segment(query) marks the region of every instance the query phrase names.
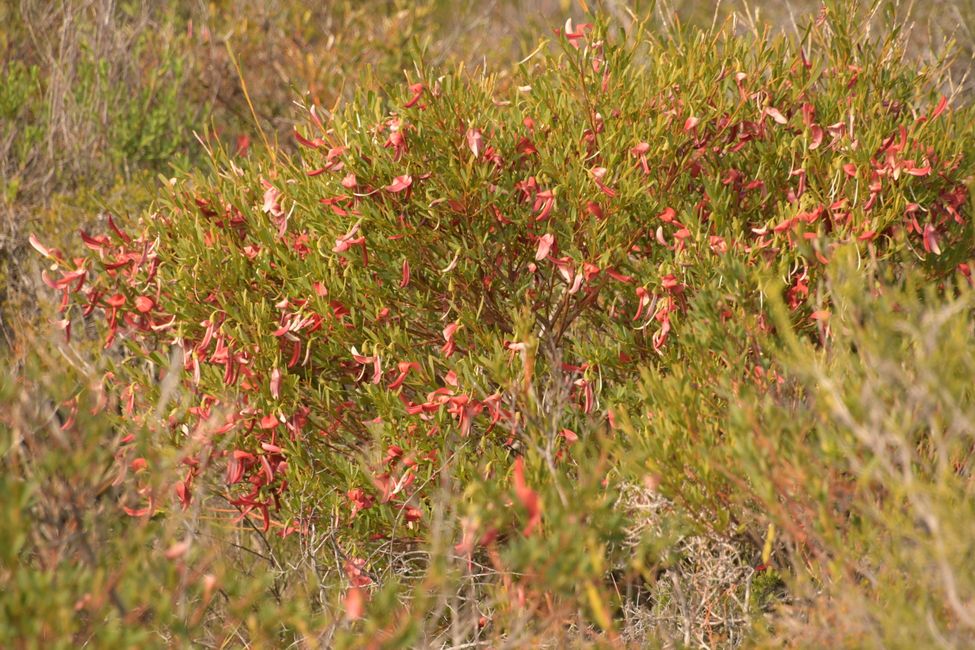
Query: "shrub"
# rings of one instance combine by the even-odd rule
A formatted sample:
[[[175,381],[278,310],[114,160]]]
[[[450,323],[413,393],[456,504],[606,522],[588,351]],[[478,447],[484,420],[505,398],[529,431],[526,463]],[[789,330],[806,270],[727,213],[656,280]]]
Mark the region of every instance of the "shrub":
[[[485,35],[457,42],[460,24],[503,24],[507,2],[485,9],[472,2],[385,2],[327,3],[312,9],[296,2],[155,3],[144,0],[97,0],[54,5],[46,1],[26,0],[0,6],[0,19],[7,27],[0,40],[0,192],[4,236],[0,245],[0,304],[4,338],[16,340],[21,320],[33,322],[38,289],[33,268],[24,265],[28,232],[35,232],[50,244],[69,248],[77,230],[105,227],[99,212],[139,213],[147,206],[143,198],[157,173],[198,163],[202,151],[193,135],[210,127],[227,142],[245,152],[257,132],[251,116],[260,116],[262,127],[289,138],[295,111],[291,100],[296,92],[330,108],[349,97],[352,85],[381,91],[402,79],[402,71],[420,50],[440,59],[465,60],[480,52],[489,37],[501,57],[523,30],[511,28],[502,40]],[[251,93],[242,92],[242,73]]]
[[[147,519],[127,517],[118,505],[130,488],[123,479],[151,465],[155,481],[166,482],[182,473],[181,458],[193,453],[192,445],[144,447],[132,462],[117,462],[122,440],[136,429],[117,427],[118,395],[104,389],[105,357],[35,338],[15,381],[13,373],[0,376],[0,397],[5,405],[0,420],[3,470],[0,485],[3,507],[0,511],[0,581],[5,587],[0,600],[0,645],[10,648],[100,646],[106,647],[240,644],[271,646],[295,640],[302,625],[326,629],[332,620],[312,610],[313,592],[296,580],[284,585],[261,564],[267,551],[258,538],[242,539],[226,517],[212,517],[197,507]]]
[[[137,222],[112,221],[105,235],[82,235],[91,254],[73,260],[33,242],[54,264],[45,281],[63,296],[61,327],[69,332],[94,313],[106,316],[106,342],[123,360],[112,372],[126,418],[139,428],[119,459],[130,464],[143,448],[193,445],[178,481],[152,481],[153,467],[132,476],[124,511],[134,517],[226,500],[246,527],[301,542],[303,562],[327,544],[330,566],[315,570],[332,593],[343,590],[346,615],[358,619],[369,588],[375,605],[366,629],[399,641],[431,640],[445,627],[466,639],[481,635],[480,603],[490,602],[498,621],[515,612],[614,633],[617,617],[666,570],[689,560],[677,538],[695,533],[731,542],[764,573],[750,616],[776,598],[794,607],[809,584],[852,584],[857,567],[846,545],[856,543],[870,563],[898,553],[897,516],[924,515],[916,485],[956,497],[965,493],[964,435],[943,448],[935,431],[969,407],[969,392],[924,395],[915,406],[940,415],[897,439],[907,458],[890,455],[882,426],[858,428],[858,412],[885,413],[838,381],[860,376],[875,382],[876,395],[913,413],[914,402],[898,402],[913,374],[887,384],[877,369],[915,359],[913,339],[885,340],[876,362],[866,355],[862,283],[879,296],[878,315],[911,298],[919,323],[946,304],[946,314],[967,314],[973,112],[939,95],[939,69],[921,70],[899,62],[899,33],[875,42],[858,32],[855,13],[828,12],[810,25],[801,42],[720,30],[664,31],[566,23],[551,47],[540,47],[510,79],[487,70],[443,72],[420,65],[397,96],[366,92],[334,114],[309,106],[294,156],[274,147],[238,157],[214,137],[206,141],[210,170],[177,174]],[[932,626],[912,633],[970,635],[967,583],[947,582],[944,569],[965,561],[930,535],[943,578],[927,582]],[[662,523],[633,538],[634,514],[619,495],[635,487],[660,495]],[[703,644],[738,639],[747,616],[737,623],[695,628]],[[742,598],[753,573],[736,556],[726,598]],[[969,323],[957,315],[948,328],[957,343]],[[916,574],[911,559],[883,579]],[[477,580],[480,565],[497,571],[497,580]],[[777,575],[788,575],[792,592],[782,597]],[[466,595],[451,607],[445,584]]]

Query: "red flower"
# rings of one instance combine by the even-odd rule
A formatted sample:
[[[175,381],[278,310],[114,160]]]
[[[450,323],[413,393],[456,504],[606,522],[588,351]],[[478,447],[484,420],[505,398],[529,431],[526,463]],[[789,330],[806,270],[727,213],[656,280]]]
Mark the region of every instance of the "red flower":
[[[534,530],[541,522],[541,503],[539,495],[532,489],[528,485],[525,479],[524,472],[524,462],[523,457],[519,457],[515,460],[513,472],[513,485],[516,496],[528,513],[529,517],[529,521],[523,531],[526,536],[530,536]]]
[[[411,187],[414,179],[409,175],[402,175],[396,177],[385,189],[392,193],[399,193]]]
[[[151,297],[143,296],[138,296],[135,300],[135,306],[138,311],[142,313],[146,313],[152,310],[155,305],[154,301]]]

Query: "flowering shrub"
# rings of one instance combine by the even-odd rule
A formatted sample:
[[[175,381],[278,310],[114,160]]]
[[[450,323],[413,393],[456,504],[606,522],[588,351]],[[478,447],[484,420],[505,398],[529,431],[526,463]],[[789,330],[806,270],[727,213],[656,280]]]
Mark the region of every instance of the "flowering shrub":
[[[106,234],[82,234],[89,256],[73,259],[32,241],[54,264],[44,279],[62,296],[60,326],[69,333],[91,314],[105,315],[105,343],[124,359],[112,373],[125,416],[148,432],[124,440],[118,459],[133,471],[124,512],[139,518],[220,494],[249,527],[304,538],[326,529],[342,573],[347,615],[361,617],[367,588],[402,570],[407,551],[447,537],[456,557],[523,574],[515,594],[522,607],[544,594],[579,597],[591,622],[608,631],[614,626],[608,572],[620,568],[644,579],[668,556],[664,548],[636,550],[622,542],[630,522],[618,499],[620,486],[646,486],[672,501],[681,525],[741,538],[761,556],[760,569],[816,553],[814,507],[842,481],[796,474],[816,420],[794,416],[806,390],[789,368],[783,345],[830,349],[837,305],[824,272],[852,255],[894,284],[909,273],[948,292],[969,273],[972,111],[952,106],[920,72],[894,62],[897,42],[861,43],[853,27],[824,14],[800,44],[713,31],[664,34],[568,22],[509,79],[486,71],[445,73],[419,66],[393,102],[365,93],[335,114],[311,106],[295,133],[299,154],[256,149],[246,158],[207,142],[212,168],[168,179],[151,211],[136,220],[110,220]],[[137,449],[170,443],[193,444],[177,482],[159,486]],[[175,380],[191,397],[168,401]],[[757,426],[774,421],[777,438]]]

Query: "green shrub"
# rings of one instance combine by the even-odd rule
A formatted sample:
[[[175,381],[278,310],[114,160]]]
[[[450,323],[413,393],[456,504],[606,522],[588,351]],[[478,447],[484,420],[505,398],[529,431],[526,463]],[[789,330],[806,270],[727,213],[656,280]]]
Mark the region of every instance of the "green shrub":
[[[120,410],[117,395],[104,389],[105,358],[43,340],[32,340],[33,352],[23,356],[16,383],[12,374],[0,376],[0,398],[6,406],[0,417],[0,447],[2,451],[0,544],[0,646],[13,648],[126,647],[168,647],[194,644],[275,646],[294,642],[307,627],[327,629],[334,617],[313,609],[314,587],[299,580],[277,580],[267,545],[257,536],[241,537],[226,517],[211,518],[200,506],[147,519],[128,518],[121,506],[140,497],[131,483],[123,480],[150,465],[159,484],[168,484],[185,476],[185,459],[194,457],[195,447],[140,446],[139,456],[119,462],[133,428],[120,429],[115,414]],[[284,542],[272,552],[283,555],[292,550]]]
[[[32,152],[42,144],[45,129],[28,113],[35,112],[42,112],[44,106],[40,99],[40,90],[39,70],[37,66],[29,66],[19,61],[13,61],[4,67],[0,81],[0,118],[4,122],[0,134],[0,160],[3,160],[4,183],[0,191],[4,203],[12,203],[17,197],[20,184],[19,173],[29,162]]]
[[[754,604],[742,591],[755,575],[738,559],[721,598],[746,602],[739,622],[680,628],[685,643],[729,644],[760,610],[784,609],[755,633],[775,636],[805,613],[825,614],[821,597],[852,598],[833,589],[855,586],[869,603],[852,623],[864,643],[896,638],[885,608],[903,612],[918,580],[929,619],[903,628],[909,637],[971,639],[968,581],[946,577],[969,561],[961,550],[970,517],[947,529],[938,511],[966,495],[969,389],[960,382],[938,394],[938,378],[966,370],[968,321],[973,114],[939,95],[940,67],[921,71],[901,61],[898,31],[876,42],[859,32],[856,13],[831,12],[808,27],[800,44],[762,34],[735,36],[728,29],[667,31],[566,24],[551,48],[539,47],[510,81],[487,70],[443,72],[420,65],[397,95],[366,92],[333,114],[314,106],[296,132],[299,154],[257,148],[245,159],[208,138],[209,170],[177,174],[139,221],[113,221],[105,235],[84,235],[89,257],[74,260],[34,243],[54,263],[46,281],[64,297],[62,327],[78,329],[92,313],[105,314],[106,345],[123,359],[113,371],[124,417],[139,428],[123,464],[147,449],[193,446],[198,453],[178,480],[153,480],[153,466],[131,477],[125,512],[137,518],[224,500],[255,534],[302,539],[285,562],[316,565],[324,602],[341,602],[352,620],[372,598],[368,620],[349,628],[403,643],[431,643],[448,629],[458,643],[490,634],[568,635],[570,624],[614,642],[621,614],[661,576],[703,559],[677,550],[689,534],[724,540],[773,570],[756,585]],[[944,310],[951,346],[935,367],[929,345],[898,330],[897,308],[922,324]],[[636,515],[619,496],[635,487],[664,499],[656,524],[633,536]],[[901,535],[914,516],[928,528],[908,538],[932,551],[937,573],[927,577]],[[922,381],[932,388],[915,402],[902,398]],[[857,394],[857,378],[875,392]],[[785,575],[788,594],[772,578]]]

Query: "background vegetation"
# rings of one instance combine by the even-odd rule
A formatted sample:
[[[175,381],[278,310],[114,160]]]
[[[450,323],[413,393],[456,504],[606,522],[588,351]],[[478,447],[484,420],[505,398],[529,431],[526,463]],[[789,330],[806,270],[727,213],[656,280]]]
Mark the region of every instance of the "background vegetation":
[[[615,2],[251,2],[23,1],[0,4],[0,206],[0,310],[6,372],[0,383],[0,645],[449,647],[636,646],[967,647],[975,636],[972,451],[975,440],[971,203],[975,146],[970,78],[975,10],[964,2],[913,7],[894,3],[630,4]],[[226,344],[247,355],[237,376],[217,352]],[[128,256],[162,261],[117,274],[111,264]]]

